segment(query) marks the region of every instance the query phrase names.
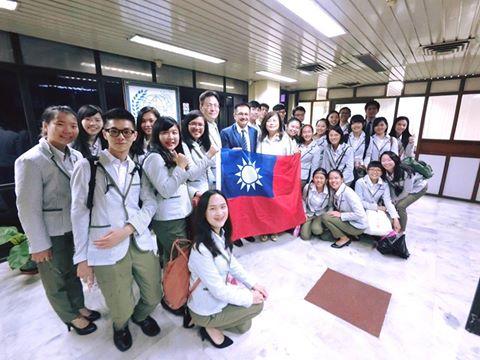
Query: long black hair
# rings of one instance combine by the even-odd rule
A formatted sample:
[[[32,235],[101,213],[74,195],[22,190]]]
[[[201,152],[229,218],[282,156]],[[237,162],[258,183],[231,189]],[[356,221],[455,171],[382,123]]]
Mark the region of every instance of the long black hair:
[[[305,142],[305,140],[303,136],[303,130],[308,127],[309,128],[311,129],[312,133],[312,140],[314,140],[313,137],[314,132],[315,132],[312,125],[308,124],[305,124],[302,126],[301,127],[299,135],[299,140],[300,144],[306,143]]]
[[[145,155],[144,146],[144,142],[146,135],[142,128],[143,116],[149,112],[153,113],[157,120],[161,117],[157,109],[151,106],[145,106],[138,112],[136,121],[136,125],[137,137],[132,146],[130,152],[131,156],[138,155]]]
[[[393,137],[397,138],[396,129],[395,131],[396,125],[399,121],[404,120],[406,121],[407,125],[401,136],[400,140],[402,144],[404,149],[406,148],[409,143],[409,139],[412,135],[409,130],[409,121],[408,117],[404,116],[398,116],[394,121],[391,129],[389,135]]]
[[[376,128],[382,121],[386,126],[386,127],[384,135],[387,135],[388,129],[388,122],[386,118],[384,117],[378,117],[374,119],[372,126],[373,133],[376,134],[375,130],[375,126]]]
[[[179,134],[179,142],[177,146],[174,150],[178,153],[183,154],[182,139],[180,128],[177,122],[173,118],[169,117],[164,117],[160,116],[154,124],[152,131],[152,135],[150,143],[151,152],[159,153],[165,162],[166,166],[169,169],[177,166],[170,151],[163,146],[160,142],[159,137],[160,133],[164,131],[168,131],[172,126],[176,126],[178,130]]]
[[[195,141],[189,131],[188,127],[190,122],[200,117],[204,120],[204,132],[197,142],[203,147],[205,151],[209,150],[211,146],[211,142],[209,136],[209,131],[207,122],[200,110],[193,110],[186,115],[182,121],[181,127],[182,135],[183,140],[190,150],[193,148],[193,144]]]
[[[95,105],[87,104],[89,105],[84,105],[78,110],[77,117],[77,121],[79,130],[79,134],[77,138],[73,143],[72,147],[82,153],[83,157],[88,157],[92,155],[89,146],[89,136],[82,124],[82,120],[88,117],[92,117],[98,113],[102,117],[103,127],[105,123],[103,119],[103,113],[101,108]],[[108,145],[102,134],[101,128],[99,132],[93,142],[100,138],[101,148],[103,151]]]
[[[402,164],[401,161],[400,157],[395,153],[391,151],[386,151],[381,154],[381,155],[379,159],[380,163],[381,163],[382,156],[387,155],[393,160],[395,164],[393,174],[393,182],[397,182],[401,180],[405,179],[405,174],[410,175],[414,173],[412,169],[411,168],[407,166]],[[386,169],[385,169],[382,164],[382,169],[383,173],[382,178],[387,181],[387,173]]]
[[[195,227],[194,246],[199,251],[199,247],[202,243],[212,254],[214,258],[221,253],[215,244],[211,233],[213,229],[206,219],[206,214],[210,198],[216,194],[222,196],[227,202],[225,195],[221,192],[217,190],[209,190],[204,192],[200,198],[198,205],[195,211]],[[223,227],[225,243],[225,249],[229,249],[231,251],[233,247],[231,240],[232,232],[232,224],[230,218],[229,214]]]

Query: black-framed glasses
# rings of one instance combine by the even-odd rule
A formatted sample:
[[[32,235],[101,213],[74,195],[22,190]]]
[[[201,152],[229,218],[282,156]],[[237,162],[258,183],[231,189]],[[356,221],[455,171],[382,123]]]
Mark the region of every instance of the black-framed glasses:
[[[124,137],[125,138],[130,138],[135,132],[135,130],[129,129],[122,129],[122,130],[115,128],[111,128],[107,129],[104,129],[105,131],[109,133],[110,136],[114,137],[118,137],[120,134],[121,133]]]

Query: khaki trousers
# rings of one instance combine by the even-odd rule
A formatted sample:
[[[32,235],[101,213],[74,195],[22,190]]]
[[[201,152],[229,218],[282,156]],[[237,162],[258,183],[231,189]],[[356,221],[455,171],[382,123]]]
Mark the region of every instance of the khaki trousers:
[[[309,218],[308,218],[306,222],[302,225],[300,235],[303,240],[307,240],[311,239],[312,235],[312,234],[316,236],[322,235],[324,231],[322,223],[322,219],[321,216],[313,216]]]
[[[98,284],[111,314],[114,328],[117,330],[123,329],[127,324],[131,316],[137,321],[141,321],[145,320],[147,316],[151,314],[161,299],[162,293],[160,281],[160,268],[158,258],[153,251],[143,251],[139,250],[133,240],[130,240],[130,246],[124,258],[112,265],[95,266],[94,271]],[[140,298],[137,304],[134,303],[133,284],[134,279],[140,290]]]
[[[57,236],[51,237],[52,247],[52,259],[47,262],[42,262],[37,264],[41,279],[48,299],[54,310],[64,323],[68,323],[75,319],[79,314],[79,309],[84,308],[84,298],[82,285],[80,280],[76,274],[76,267],[73,263],[74,246],[73,239],[73,234],[70,232],[62,236]]]
[[[353,226],[349,223],[343,221],[339,218],[331,216],[326,212],[322,217],[323,224],[329,229],[335,239],[339,239],[339,238],[351,235],[353,236],[357,236],[363,233],[365,229],[359,229]]]
[[[426,194],[427,190],[427,186],[419,192],[414,194],[410,194],[406,197],[398,202],[395,206],[399,215],[399,219],[402,231],[405,231],[408,219],[406,208],[416,201],[424,195]]]
[[[253,318],[261,312],[263,308],[263,303],[259,304],[255,304],[247,308],[234,305],[228,305],[219,313],[208,316],[199,315],[190,310],[189,311],[195,325],[203,327],[215,328],[221,330],[229,331],[235,333],[242,334],[248,331],[251,327]]]
[[[168,262],[170,258],[170,254],[173,243],[176,239],[183,238],[187,237],[187,219],[178,219],[176,220],[170,220],[162,221],[152,220],[152,226],[156,236],[159,249],[163,249],[162,256],[164,266]]]

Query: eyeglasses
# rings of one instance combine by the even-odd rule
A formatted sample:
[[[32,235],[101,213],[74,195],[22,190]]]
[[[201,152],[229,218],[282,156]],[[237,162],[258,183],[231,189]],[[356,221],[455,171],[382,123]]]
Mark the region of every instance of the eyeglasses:
[[[107,129],[104,129],[105,131],[109,133],[110,136],[114,137],[118,137],[120,134],[121,133],[124,137],[125,138],[130,138],[135,132],[135,130],[129,129],[124,129],[120,130],[116,128],[111,128]]]

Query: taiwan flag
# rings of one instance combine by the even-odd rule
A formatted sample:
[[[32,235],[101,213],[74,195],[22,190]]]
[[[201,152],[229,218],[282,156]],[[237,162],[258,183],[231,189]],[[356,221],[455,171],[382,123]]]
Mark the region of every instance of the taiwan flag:
[[[221,189],[228,200],[230,216],[232,221],[233,229],[232,239],[237,239],[252,236],[278,233],[295,227],[305,222],[306,218],[302,204],[300,172],[301,167],[300,154],[289,156],[278,156],[259,154],[238,150],[222,149],[221,156]]]

